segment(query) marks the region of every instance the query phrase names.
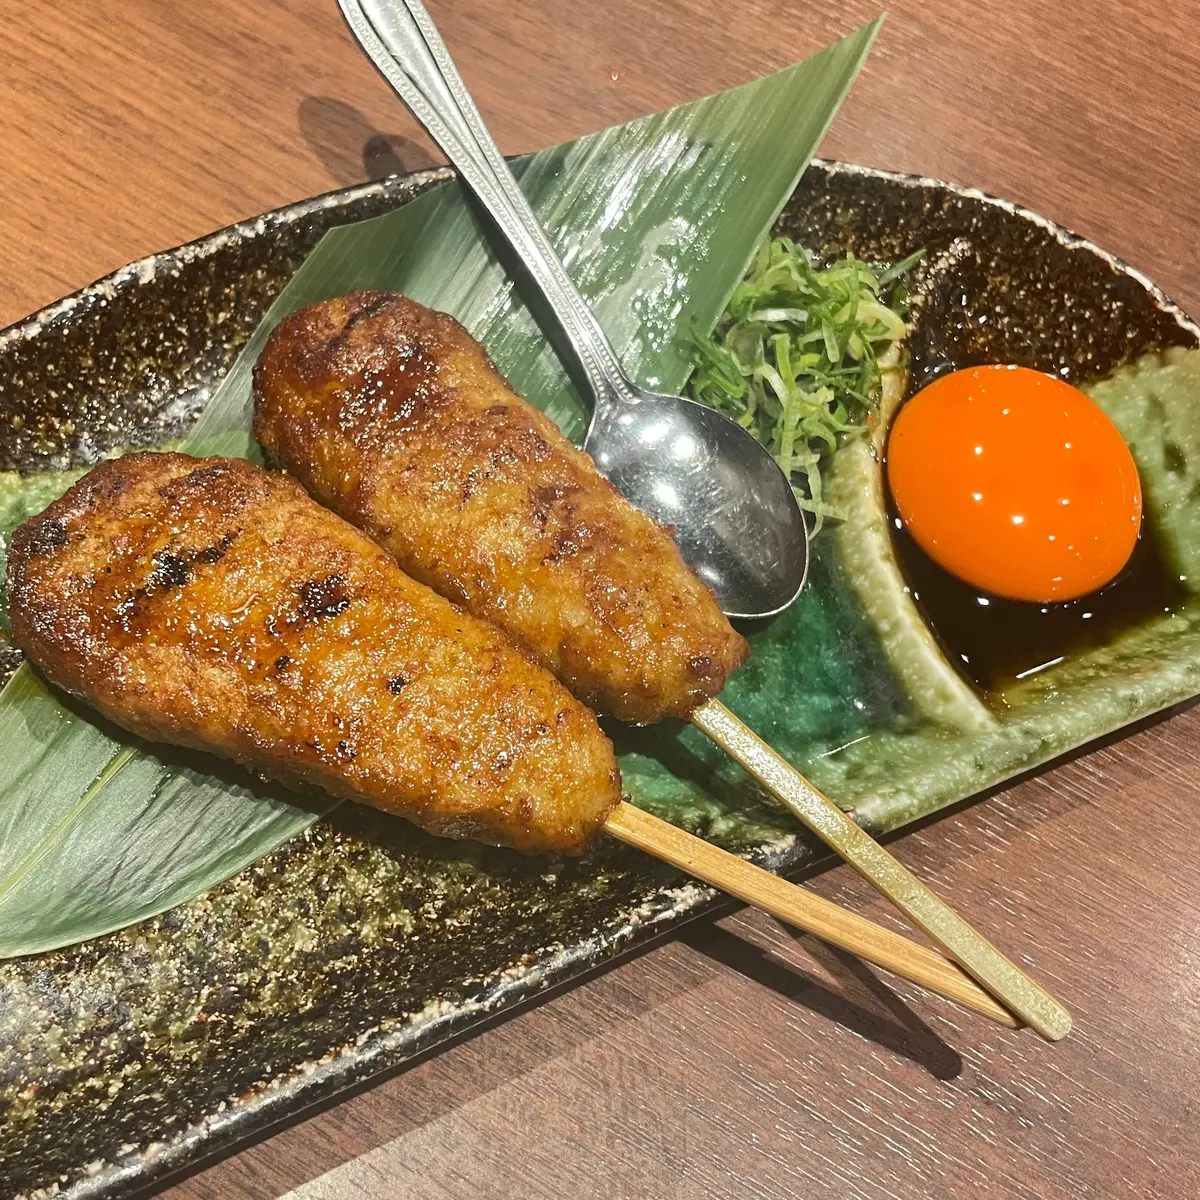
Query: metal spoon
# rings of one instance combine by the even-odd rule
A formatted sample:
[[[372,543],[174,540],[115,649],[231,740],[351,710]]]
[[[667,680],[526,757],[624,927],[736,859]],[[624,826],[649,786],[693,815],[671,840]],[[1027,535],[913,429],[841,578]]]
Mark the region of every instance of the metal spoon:
[[[337,0],[360,45],[438,145],[506,237],[539,288],[574,351],[595,399],[585,447],[599,469],[634,505],[673,529],[682,555],[711,588],[729,617],[757,618],[775,615],[792,603],[803,585],[808,559],[806,523],[787,478],[766,449],[732,420],[694,401],[644,390],[629,380],[589,306],[572,283],[485,126],[432,21],[418,0]]]

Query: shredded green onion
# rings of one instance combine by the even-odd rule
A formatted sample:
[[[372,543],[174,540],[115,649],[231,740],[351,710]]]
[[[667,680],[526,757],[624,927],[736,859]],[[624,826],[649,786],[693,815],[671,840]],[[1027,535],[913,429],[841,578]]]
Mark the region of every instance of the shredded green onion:
[[[801,504],[815,515],[818,531],[824,518],[843,515],[822,499],[820,463],[845,437],[861,432],[879,402],[881,374],[877,359],[906,333],[903,318],[880,299],[881,290],[896,284],[924,255],[920,250],[879,273],[850,254],[826,267],[816,267],[805,250],[785,237],[764,240],[711,335],[693,332],[696,368],[689,385],[692,397],[734,418],[768,448],[792,481]]]

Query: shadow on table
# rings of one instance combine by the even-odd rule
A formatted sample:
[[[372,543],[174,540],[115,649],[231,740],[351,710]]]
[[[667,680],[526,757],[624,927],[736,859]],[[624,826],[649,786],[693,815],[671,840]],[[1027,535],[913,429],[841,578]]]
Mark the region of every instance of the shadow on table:
[[[298,105],[298,124],[302,136],[312,152],[323,164],[337,186],[344,186],[440,165],[443,161],[430,147],[410,137],[396,133],[386,133],[376,129],[363,113],[342,101],[329,97],[305,96]]]
[[[775,957],[769,950],[718,925],[696,926],[683,929],[679,938],[697,952],[740,973],[785,998],[847,1028],[871,1042],[912,1061],[941,1081],[955,1079],[962,1071],[962,1058],[860,959],[796,932],[796,939],[804,938],[805,949],[842,985],[835,991],[800,968]]]

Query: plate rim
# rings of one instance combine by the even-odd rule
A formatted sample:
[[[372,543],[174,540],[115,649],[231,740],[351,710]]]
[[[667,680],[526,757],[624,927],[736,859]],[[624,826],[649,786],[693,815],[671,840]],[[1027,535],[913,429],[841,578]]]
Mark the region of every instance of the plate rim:
[[[334,189],[233,222],[200,237],[145,255],[0,328],[0,348],[36,336],[42,329],[73,313],[77,308],[96,298],[106,299],[128,284],[149,282],[166,262],[186,263],[207,257],[231,242],[252,240],[269,232],[272,227],[368,199],[388,197],[392,192],[400,202],[406,190],[421,189],[458,178],[453,168],[446,165],[413,170]],[[988,205],[1043,228],[1067,249],[1082,249],[1106,261],[1114,270],[1137,281],[1161,310],[1172,315],[1182,328],[1200,340],[1200,322],[1194,319],[1144,272],[1085,236],[1034,209],[980,189],[931,176],[813,156],[805,170],[814,167],[826,174],[877,179],[912,188],[927,187],[941,189],[961,198]]]

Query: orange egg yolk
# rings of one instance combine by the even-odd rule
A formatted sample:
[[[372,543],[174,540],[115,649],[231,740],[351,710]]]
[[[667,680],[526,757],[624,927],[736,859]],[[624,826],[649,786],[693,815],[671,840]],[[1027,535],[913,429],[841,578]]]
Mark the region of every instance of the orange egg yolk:
[[[1071,600],[1100,588],[1119,574],[1131,555],[1140,532],[1142,497],[1138,471],[1126,444],[1108,416],[1081,391],[1052,376],[1021,367],[985,366],[955,371],[924,388],[902,407],[892,426],[887,446],[887,477],[898,515],[919,546],[941,566],[970,585],[999,596],[1040,603]]]

